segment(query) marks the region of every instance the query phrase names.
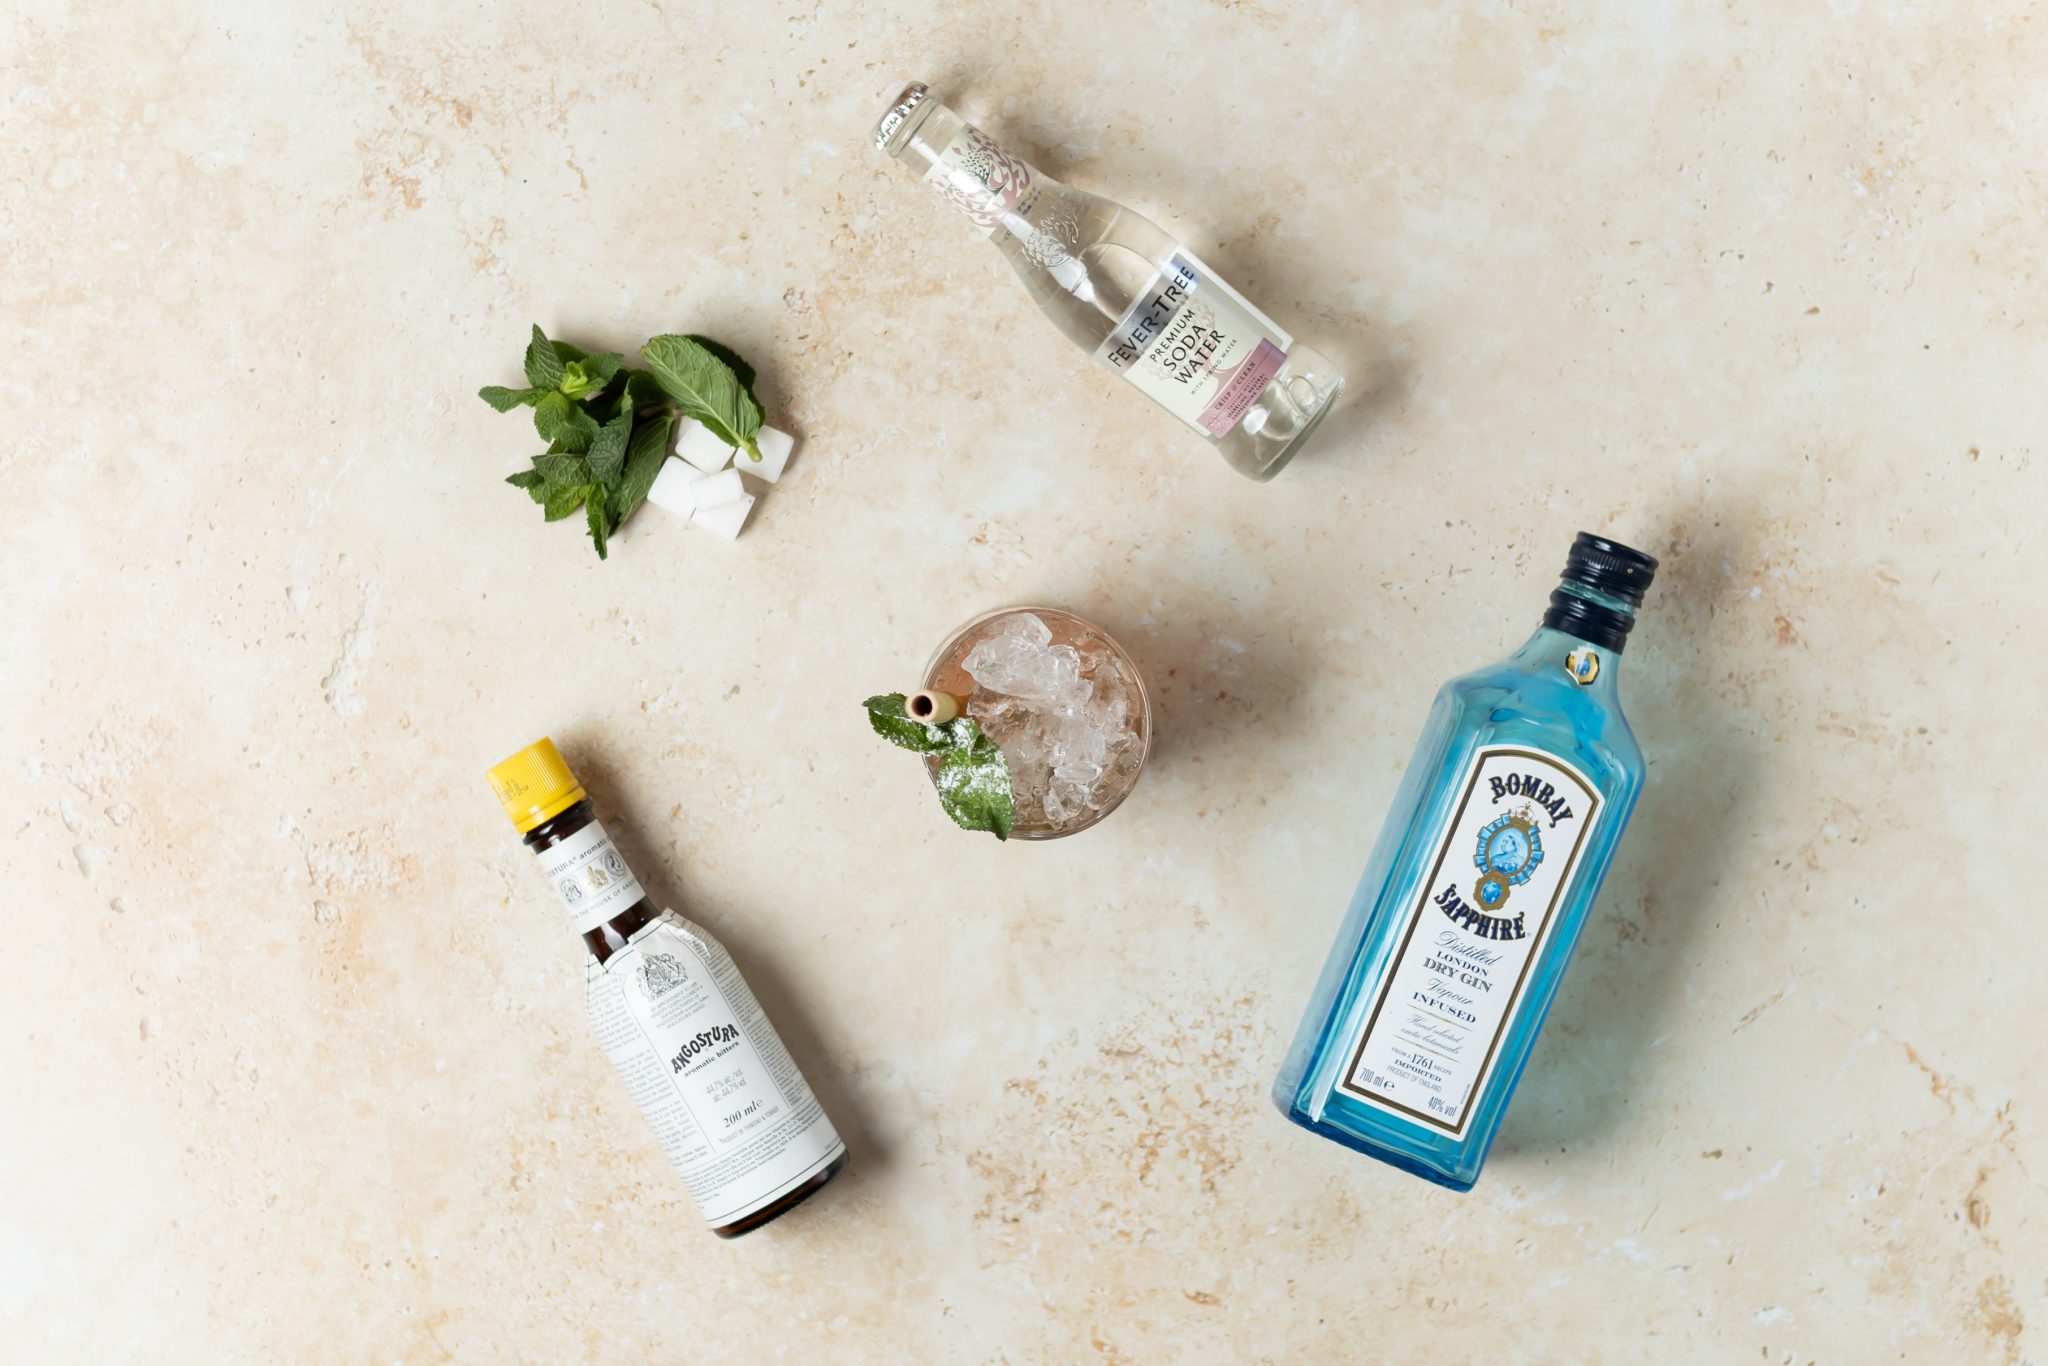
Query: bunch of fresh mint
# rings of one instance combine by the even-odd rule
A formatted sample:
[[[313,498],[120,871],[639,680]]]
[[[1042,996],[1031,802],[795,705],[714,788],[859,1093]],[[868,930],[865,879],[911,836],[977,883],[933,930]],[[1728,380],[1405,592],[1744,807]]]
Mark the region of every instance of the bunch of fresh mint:
[[[622,353],[592,355],[566,342],[550,340],[536,324],[523,360],[528,389],[485,386],[478,396],[499,412],[531,406],[536,432],[550,444],[529,468],[508,477],[507,482],[526,490],[552,523],[582,511],[599,558],[606,559],[608,539],[645,499],[667,455],[677,415],[699,421],[723,441],[760,460],[756,439],[764,414],[753,389],[754,371],[738,356],[709,338],[684,333],[653,337],[641,350],[645,371],[624,366]]]
[[[943,809],[962,829],[991,831],[1001,840],[1007,840],[1015,818],[1014,795],[1007,759],[999,745],[971,718],[963,714],[943,724],[931,724],[908,716],[905,694],[899,693],[870,697],[864,704],[875,732],[902,748],[937,759],[936,784]]]

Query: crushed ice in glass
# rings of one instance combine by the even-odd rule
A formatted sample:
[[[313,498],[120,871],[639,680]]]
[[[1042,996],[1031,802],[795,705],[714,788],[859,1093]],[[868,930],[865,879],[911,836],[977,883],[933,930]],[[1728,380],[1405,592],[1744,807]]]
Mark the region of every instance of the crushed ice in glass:
[[[1019,824],[1063,827],[1112,802],[1138,759],[1139,748],[1133,722],[1136,701],[1133,685],[1103,638],[1090,632],[1075,643],[1052,644],[1054,634],[1040,617],[1026,611],[1005,618],[965,656],[961,666],[977,683],[966,710],[1003,749],[1010,766]]]

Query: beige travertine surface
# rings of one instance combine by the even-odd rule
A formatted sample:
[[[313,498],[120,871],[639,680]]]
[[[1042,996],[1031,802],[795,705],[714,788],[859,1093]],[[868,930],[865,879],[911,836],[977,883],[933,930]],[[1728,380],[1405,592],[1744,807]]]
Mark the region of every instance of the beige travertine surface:
[[[10,6],[0,25],[0,306],[12,357],[0,370],[0,738],[8,947],[0,1015],[0,1357],[25,1362],[653,1360],[2038,1362],[2048,1358],[2048,1141],[2040,846],[2047,319],[2048,21],[2025,4],[1360,8],[1337,5],[153,5]],[[1625,667],[1651,785],[1485,1178],[1461,1198],[1288,1128],[1265,1094],[1438,682],[1521,641],[1580,527],[1643,544],[1666,559]],[[853,1144],[851,1171],[798,1215],[737,1244],[708,1237],[584,1029],[578,949],[481,778],[485,765],[551,730],[655,887],[727,939]],[[1269,487],[1247,483],[1046,326],[988,247],[866,142],[880,104],[917,73],[1056,175],[1171,223],[1255,300],[1348,364],[1353,391],[1319,446]],[[1068,604],[1116,630],[1157,688],[1160,749],[1132,801],[1097,832],[1046,847],[1003,847],[947,829],[915,764],[867,734],[858,699],[903,683],[958,619],[1019,599]],[[472,392],[510,380],[531,322],[593,346],[701,329],[758,361],[771,413],[803,441],[736,545],[643,512],[605,564],[497,481],[536,446]]]

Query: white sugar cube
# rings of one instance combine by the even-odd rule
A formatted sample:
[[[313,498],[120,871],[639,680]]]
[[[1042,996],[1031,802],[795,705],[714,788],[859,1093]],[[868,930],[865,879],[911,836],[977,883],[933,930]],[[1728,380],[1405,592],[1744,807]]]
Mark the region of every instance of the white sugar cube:
[[[689,518],[697,505],[691,490],[692,484],[700,478],[692,467],[676,459],[665,459],[647,495],[647,500],[661,507],[667,512],[685,519]]]
[[[728,468],[715,474],[700,476],[691,481],[689,492],[693,500],[693,510],[707,510],[740,500],[748,496],[737,469]]]
[[[744,496],[740,499],[710,508],[700,508],[693,515],[692,520],[698,525],[730,540],[737,538],[756,500],[751,496]]]
[[[734,450],[700,423],[688,417],[680,417],[675,450],[675,454],[705,474],[713,474],[724,468],[731,460]]]
[[[751,476],[772,484],[778,481],[793,451],[794,439],[788,433],[763,425],[756,434],[755,440],[762,459],[757,462],[744,452],[735,455],[734,467]]]

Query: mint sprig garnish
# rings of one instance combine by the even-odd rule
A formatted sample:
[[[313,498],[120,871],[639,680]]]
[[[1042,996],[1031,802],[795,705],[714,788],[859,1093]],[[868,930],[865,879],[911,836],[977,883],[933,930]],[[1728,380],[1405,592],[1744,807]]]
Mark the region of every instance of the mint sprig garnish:
[[[700,420],[722,439],[760,459],[755,439],[762,424],[762,409],[753,390],[754,372],[739,356],[709,338],[688,333],[656,337],[642,351],[650,370],[628,368],[621,353],[591,354],[566,342],[550,339],[536,324],[521,361],[528,387],[484,386],[478,396],[498,412],[531,407],[536,431],[548,445],[529,468],[509,476],[506,482],[525,490],[550,521],[566,520],[580,510],[599,559],[607,558],[609,537],[643,504],[666,458],[678,413]]]
[[[936,783],[943,809],[962,829],[990,831],[1001,841],[1009,838],[1015,817],[1014,795],[1007,759],[999,745],[965,714],[937,726],[908,716],[905,693],[870,696],[864,704],[874,731],[898,746],[938,760]]]

